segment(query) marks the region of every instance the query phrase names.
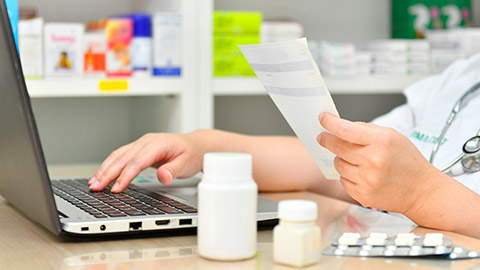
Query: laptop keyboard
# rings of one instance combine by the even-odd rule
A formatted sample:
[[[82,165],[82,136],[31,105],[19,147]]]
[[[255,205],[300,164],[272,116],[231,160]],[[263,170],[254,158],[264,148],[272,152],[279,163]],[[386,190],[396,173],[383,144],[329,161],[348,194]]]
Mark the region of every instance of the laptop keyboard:
[[[173,214],[190,213],[197,213],[196,209],[192,207],[165,196],[151,192],[140,187],[129,186],[121,193],[115,194],[107,190],[100,192],[90,192],[88,184],[88,179],[73,179],[71,180],[52,181],[52,187],[55,194],[80,209],[97,218],[139,216]]]

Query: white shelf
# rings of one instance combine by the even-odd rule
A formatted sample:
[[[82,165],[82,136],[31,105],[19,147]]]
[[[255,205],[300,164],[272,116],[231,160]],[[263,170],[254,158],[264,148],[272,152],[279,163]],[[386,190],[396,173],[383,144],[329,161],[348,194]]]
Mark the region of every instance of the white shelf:
[[[156,78],[134,79],[125,79],[81,78],[50,78],[35,80],[27,80],[26,83],[29,94],[33,98],[71,97],[90,97],[113,96],[146,96],[175,95],[180,94],[184,88],[182,78]],[[128,85],[127,89],[100,90],[100,81],[106,81],[108,84],[117,81],[126,81]]]
[[[399,94],[407,87],[417,81],[425,77],[425,76],[371,76],[367,77],[326,77],[325,82],[329,90],[333,94]],[[214,94],[218,96],[252,95],[265,95],[266,92],[259,80],[255,77],[246,78],[238,77],[233,77],[229,78],[215,78],[213,84]]]

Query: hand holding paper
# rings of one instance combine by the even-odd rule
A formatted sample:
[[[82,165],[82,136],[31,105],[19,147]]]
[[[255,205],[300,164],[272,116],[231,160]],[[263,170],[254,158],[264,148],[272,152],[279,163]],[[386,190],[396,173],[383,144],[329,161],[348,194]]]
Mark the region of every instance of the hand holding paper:
[[[323,112],[328,112],[337,116],[338,114],[330,94],[326,87],[319,70],[308,48],[306,37],[298,40],[266,44],[238,46],[272,99],[282,114],[309,152],[326,177],[330,179],[338,179],[339,176],[333,165],[334,154],[319,145],[316,140],[317,135],[326,131],[318,122],[318,115]]]

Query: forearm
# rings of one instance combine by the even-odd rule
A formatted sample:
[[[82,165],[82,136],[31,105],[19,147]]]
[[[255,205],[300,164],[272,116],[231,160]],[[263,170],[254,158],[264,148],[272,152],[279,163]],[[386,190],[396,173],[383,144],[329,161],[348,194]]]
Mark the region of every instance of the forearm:
[[[455,180],[439,171],[436,171],[430,175],[433,181],[427,181],[433,183],[427,188],[428,192],[424,194],[426,200],[421,200],[419,204],[408,211],[407,216],[419,225],[422,226],[442,230],[453,231],[462,234],[475,237],[480,239],[480,228],[478,224],[480,220],[480,196]]]
[[[324,176],[299,139],[295,137],[269,136],[251,136],[216,130],[201,130],[191,133],[199,143],[204,144],[204,152],[240,152],[252,154],[253,158],[253,175],[261,191],[281,191],[308,190],[328,196],[352,202],[354,202],[337,181],[326,180]]]

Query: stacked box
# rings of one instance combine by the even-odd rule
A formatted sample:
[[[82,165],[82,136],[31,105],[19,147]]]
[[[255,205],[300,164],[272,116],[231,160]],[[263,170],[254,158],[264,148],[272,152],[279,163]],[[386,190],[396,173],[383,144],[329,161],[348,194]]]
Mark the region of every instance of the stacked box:
[[[332,43],[324,41],[309,41],[309,48],[322,74],[328,76],[351,76],[357,74],[356,53],[355,45],[351,43]]]
[[[396,39],[392,40],[380,40],[368,42],[365,46],[366,51],[370,52],[371,58],[371,73],[374,75],[425,75],[430,74],[431,70],[430,65],[430,44],[425,40],[409,40]]]
[[[292,21],[263,21],[261,28],[261,43],[267,43],[284,41],[297,39],[303,37],[303,26],[300,22]]]
[[[427,39],[431,46],[431,54],[432,70],[435,74],[441,72],[454,61],[461,58],[467,57],[476,53],[480,52],[480,28],[464,28],[462,29],[441,30],[427,31]]]
[[[262,13],[256,12],[215,11],[213,21],[213,30],[214,34],[213,41],[213,72],[214,76],[254,76],[255,74],[246,60],[238,49],[238,45],[256,44],[260,44],[260,29],[262,21]]]

